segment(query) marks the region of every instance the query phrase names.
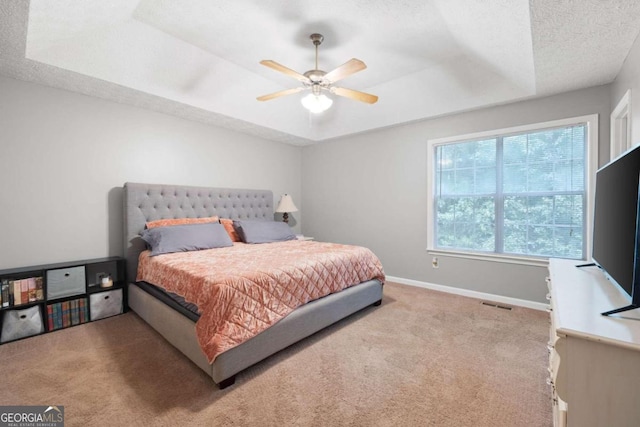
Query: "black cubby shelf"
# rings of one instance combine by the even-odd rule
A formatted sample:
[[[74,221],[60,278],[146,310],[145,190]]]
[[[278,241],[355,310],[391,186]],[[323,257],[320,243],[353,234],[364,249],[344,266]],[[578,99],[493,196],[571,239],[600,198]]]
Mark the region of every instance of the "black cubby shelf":
[[[120,257],[107,257],[68,262],[31,266],[0,270],[0,296],[3,300],[0,304],[0,344],[50,332],[123,313],[127,311],[127,299],[124,258]],[[103,287],[102,277],[112,286]],[[17,298],[15,294],[19,289],[21,293]]]

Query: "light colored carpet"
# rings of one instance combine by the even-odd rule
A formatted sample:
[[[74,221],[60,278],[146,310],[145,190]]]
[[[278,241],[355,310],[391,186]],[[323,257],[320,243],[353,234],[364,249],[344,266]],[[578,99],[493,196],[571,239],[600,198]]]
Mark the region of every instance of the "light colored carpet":
[[[196,425],[223,426],[492,426],[551,426],[551,401],[546,379],[548,327],[548,313],[515,307],[512,312],[483,305],[477,300],[387,282],[382,306],[369,308],[285,350],[238,375],[236,385],[220,391],[204,373],[165,341],[132,312],[123,315],[0,346],[0,359],[3,373],[0,382],[0,405],[64,405],[66,426]]]

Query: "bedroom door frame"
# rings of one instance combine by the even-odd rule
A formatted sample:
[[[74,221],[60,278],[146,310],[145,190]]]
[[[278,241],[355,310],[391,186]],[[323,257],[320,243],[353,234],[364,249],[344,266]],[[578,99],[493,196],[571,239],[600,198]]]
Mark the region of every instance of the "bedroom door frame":
[[[632,141],[631,126],[632,122],[631,115],[631,89],[628,89],[619,102],[611,114],[610,160],[614,159],[633,146]]]

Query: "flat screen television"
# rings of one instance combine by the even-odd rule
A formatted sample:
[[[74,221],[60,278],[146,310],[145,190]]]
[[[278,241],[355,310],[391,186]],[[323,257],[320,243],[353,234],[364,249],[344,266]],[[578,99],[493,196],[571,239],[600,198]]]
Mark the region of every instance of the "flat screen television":
[[[630,296],[631,305],[609,311],[601,314],[608,315],[640,307],[640,264],[638,260],[640,239],[638,237],[639,202],[640,146],[627,151],[598,170],[596,174],[592,257],[595,264],[603,270],[606,276]]]

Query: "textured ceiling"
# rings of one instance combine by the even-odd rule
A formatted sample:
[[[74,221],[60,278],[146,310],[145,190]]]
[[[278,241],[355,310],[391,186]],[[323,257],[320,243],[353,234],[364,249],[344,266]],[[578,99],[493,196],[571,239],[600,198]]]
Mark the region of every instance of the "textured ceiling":
[[[303,144],[512,101],[609,83],[618,73],[640,29],[640,0],[396,0],[332,0],[318,1],[296,0],[137,0],[40,0],[22,1],[0,0],[0,74],[129,104],[208,123],[273,140],[296,144]],[[379,95],[379,101],[374,106],[335,96],[333,108],[319,115],[310,114],[299,104],[304,92],[260,103],[255,97],[300,85],[297,81],[258,64],[261,59],[272,59],[301,73],[314,68],[314,49],[308,37],[315,31],[326,36],[319,50],[319,67],[327,72],[354,57],[366,62],[368,68],[341,81],[340,86]]]

